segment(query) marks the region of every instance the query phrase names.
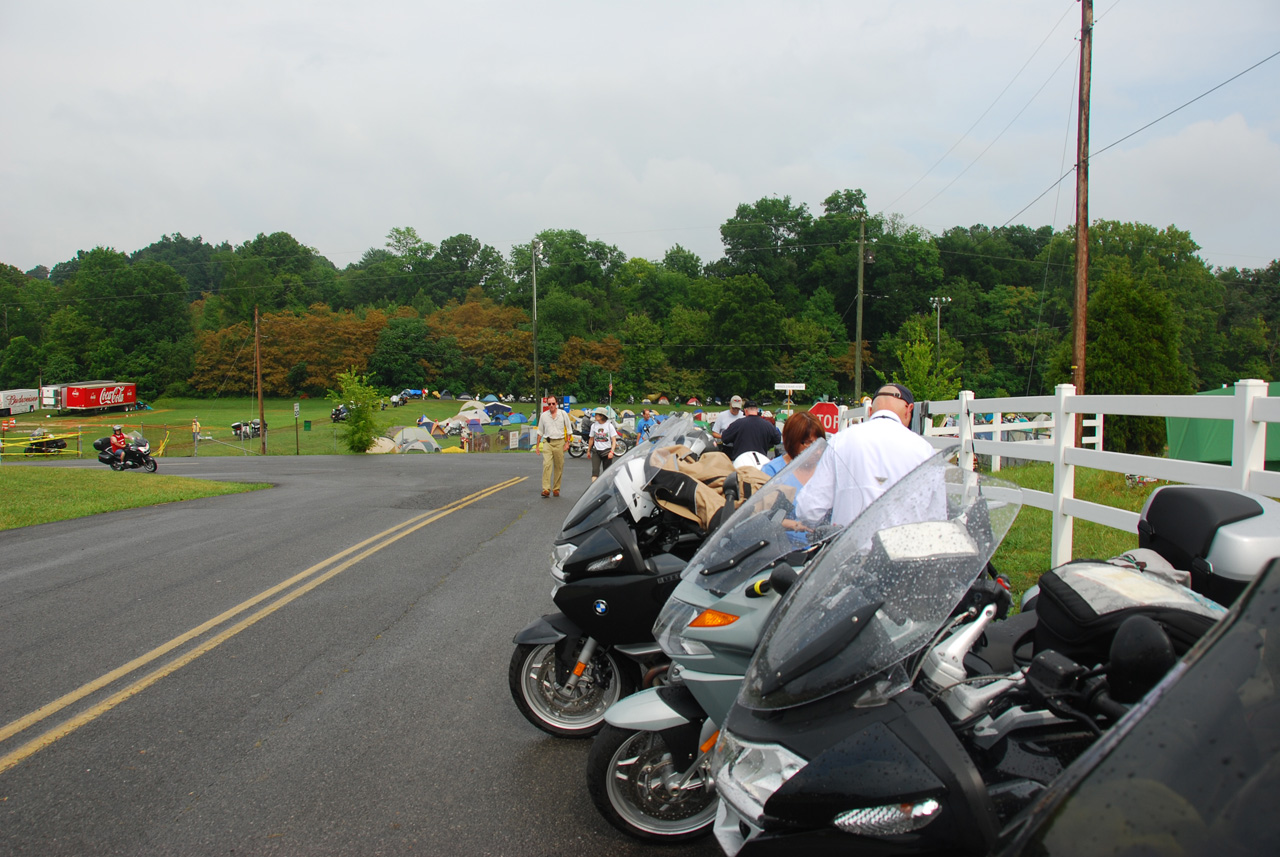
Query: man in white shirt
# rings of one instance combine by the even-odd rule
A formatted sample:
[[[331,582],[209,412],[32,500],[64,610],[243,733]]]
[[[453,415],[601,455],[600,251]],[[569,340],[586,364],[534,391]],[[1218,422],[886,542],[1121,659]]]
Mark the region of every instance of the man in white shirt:
[[[874,395],[868,419],[828,437],[828,449],[818,464],[816,472],[796,497],[796,515],[799,520],[808,524],[820,523],[829,511],[832,525],[847,526],[875,499],[934,453],[932,446],[909,428],[915,401],[911,391],[901,384],[885,384]],[[941,519],[945,519],[945,497],[941,497]]]
[[[731,398],[729,409],[720,413],[717,417],[712,427],[712,435],[718,442],[729,425],[743,417],[743,398],[736,395]]]
[[[553,494],[559,497],[564,463],[564,455],[570,444],[572,433],[572,425],[567,412],[559,409],[557,399],[551,398],[548,402],[538,421],[538,439],[533,452],[543,454],[543,467],[541,496],[545,498]],[[541,448],[546,440],[547,449],[544,453]]]

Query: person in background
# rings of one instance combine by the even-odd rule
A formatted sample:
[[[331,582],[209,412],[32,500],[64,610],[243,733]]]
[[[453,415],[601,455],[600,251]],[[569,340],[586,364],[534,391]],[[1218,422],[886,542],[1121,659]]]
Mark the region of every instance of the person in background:
[[[128,444],[128,438],[123,432],[121,424],[113,425],[113,433],[111,437],[110,449],[123,466],[124,460],[125,450]]]
[[[889,383],[881,386],[873,397],[868,418],[835,434],[813,477],[797,497],[796,512],[799,519],[807,523],[818,522],[830,511],[832,525],[841,526],[849,524],[874,500],[900,479],[933,455],[933,446],[909,428],[915,400],[910,390],[901,384]],[[918,517],[917,520],[945,519],[945,495],[940,518]]]
[[[592,482],[597,479],[602,469],[606,468],[611,464],[615,454],[618,434],[615,428],[609,420],[607,409],[599,406],[595,411],[595,421],[591,427],[590,453],[592,466]]]
[[[636,426],[638,440],[642,442],[649,439],[649,435],[652,429],[658,425],[658,421],[654,418],[653,413],[649,408],[642,409],[642,417]]]
[[[796,413],[787,419],[781,432],[784,454],[769,461],[761,470],[770,477],[774,476],[812,444],[816,440],[827,436],[821,420],[806,411]]]
[[[193,417],[192,422],[193,448],[193,456],[198,455],[198,445],[200,437],[200,424],[197,417]]]
[[[553,397],[538,419],[538,440],[533,451],[543,454],[542,497],[559,496],[564,465],[564,455],[570,444],[573,428],[568,414],[559,408],[557,400]],[[548,448],[543,452],[542,447],[545,440]]]
[[[778,428],[760,415],[758,402],[748,400],[744,405],[742,418],[735,421],[726,428],[721,438],[721,444],[730,448],[735,459],[745,453],[756,452],[766,456],[782,439]]]
[[[719,442],[723,433],[731,424],[742,418],[743,398],[736,395],[730,399],[730,405],[729,409],[720,413],[713,424],[712,429],[712,435]]]

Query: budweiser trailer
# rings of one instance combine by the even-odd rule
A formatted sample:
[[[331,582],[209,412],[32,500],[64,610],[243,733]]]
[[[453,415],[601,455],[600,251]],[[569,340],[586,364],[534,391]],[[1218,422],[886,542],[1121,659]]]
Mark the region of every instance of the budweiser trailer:
[[[41,403],[43,408],[64,411],[91,411],[121,409],[128,410],[137,403],[136,384],[127,382],[107,381],[90,381],[60,385],[41,387]]]
[[[17,414],[34,412],[38,406],[40,398],[38,390],[32,389],[0,390],[0,416],[9,416]]]

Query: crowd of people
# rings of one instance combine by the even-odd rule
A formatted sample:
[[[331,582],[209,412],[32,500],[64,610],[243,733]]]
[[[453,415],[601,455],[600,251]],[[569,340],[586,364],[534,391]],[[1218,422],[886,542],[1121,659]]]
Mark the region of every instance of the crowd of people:
[[[801,523],[828,520],[839,527],[847,524],[888,488],[933,454],[932,446],[910,428],[915,404],[912,392],[902,384],[883,384],[870,399],[866,419],[829,437],[821,421],[807,410],[790,415],[781,428],[761,415],[759,402],[732,396],[728,408],[717,416],[709,430],[714,440],[737,462],[754,462],[771,479],[819,439],[827,439],[828,449],[816,466],[806,474],[797,474],[796,515]],[[582,423],[575,429],[569,414],[550,398],[538,421],[538,440],[533,450],[543,456],[542,497],[560,497],[565,452],[570,448],[575,430],[586,444],[591,462],[593,483],[618,455],[619,434],[607,408],[599,407],[583,416]],[[648,440],[660,421],[647,406],[634,424],[638,442]]]

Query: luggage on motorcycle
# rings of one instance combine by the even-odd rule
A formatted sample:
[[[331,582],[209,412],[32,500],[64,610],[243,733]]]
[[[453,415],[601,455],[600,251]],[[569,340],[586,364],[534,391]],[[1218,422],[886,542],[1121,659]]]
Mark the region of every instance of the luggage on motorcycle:
[[[768,479],[757,467],[735,468],[728,456],[718,452],[708,452],[698,455],[682,445],[654,450],[645,466],[653,472],[648,484],[655,502],[663,508],[698,524],[706,532],[713,531],[721,520],[726,504],[724,489],[726,479],[732,478],[734,505],[728,507],[730,512]]]
[[[111,442],[111,437],[103,437],[93,442],[93,448],[97,451],[101,452],[109,449]]]
[[[1227,612],[1224,607],[1184,587],[1168,583],[1155,576],[1104,562],[1078,560],[1045,573],[1040,580],[1040,594],[1036,604],[1035,651],[1054,650],[1085,666],[1107,662],[1113,637],[1122,623],[1132,615],[1144,615],[1159,623],[1169,636],[1177,653],[1182,655]]]
[[[1280,556],[1280,503],[1262,496],[1241,491],[1200,486],[1162,486],[1152,493],[1143,508],[1138,526],[1139,547],[1153,549],[1166,558],[1174,567],[1191,572],[1193,589],[1229,607],[1253,579],[1274,559]]]

